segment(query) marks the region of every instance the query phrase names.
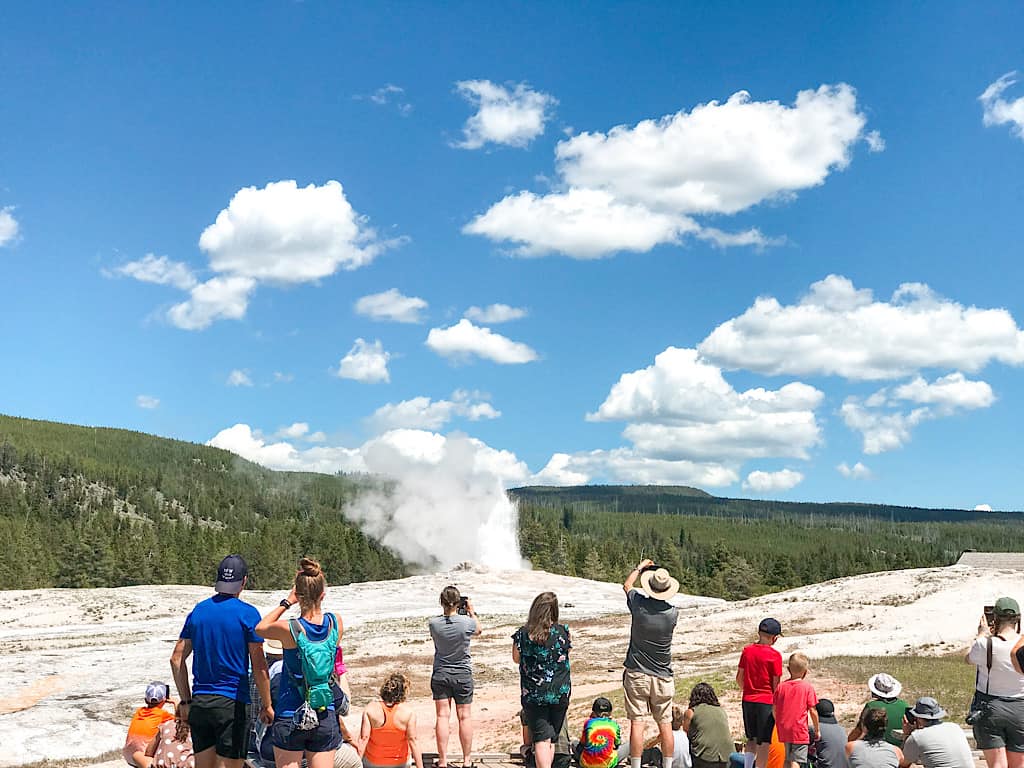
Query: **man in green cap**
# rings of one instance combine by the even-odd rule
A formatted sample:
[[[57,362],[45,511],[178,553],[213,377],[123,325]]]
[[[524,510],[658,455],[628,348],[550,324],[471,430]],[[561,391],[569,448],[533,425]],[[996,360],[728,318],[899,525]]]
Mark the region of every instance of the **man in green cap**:
[[[966,662],[977,667],[975,696],[971,706],[970,719],[978,749],[982,749],[988,766],[1004,765],[1017,766],[1024,764],[1024,676],[1021,672],[1021,658],[1014,658],[1014,650],[1020,641],[1020,609],[1016,600],[1010,597],[1000,597],[995,603],[990,628],[990,619],[983,615],[978,627],[978,634],[967,655]]]

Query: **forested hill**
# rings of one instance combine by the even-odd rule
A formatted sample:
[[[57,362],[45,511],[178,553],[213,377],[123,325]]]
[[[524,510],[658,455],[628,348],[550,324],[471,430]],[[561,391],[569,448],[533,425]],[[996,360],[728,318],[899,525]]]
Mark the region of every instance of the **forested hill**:
[[[253,587],[276,588],[286,586],[302,553],[320,558],[333,583],[406,576],[406,567],[396,555],[367,537],[343,517],[341,510],[359,489],[355,481],[345,477],[269,471],[223,450],[124,430],[77,426],[0,416],[0,588],[116,586],[153,583],[211,583],[218,560],[228,552],[241,552],[248,558]]]
[[[896,522],[934,521],[941,522],[1001,521],[1012,522],[1024,520],[1024,514],[1017,512],[996,513],[973,510],[909,507],[892,505],[843,502],[818,503],[744,499],[717,497],[699,489],[685,486],[636,486],[591,485],[570,487],[529,486],[510,490],[511,494],[522,501],[549,507],[570,506],[577,509],[591,507],[643,513],[701,515],[717,517],[764,518],[779,514],[875,517]]]
[[[995,551],[1024,551],[1024,514],[907,508],[885,505],[796,503],[718,498],[693,488],[646,486],[587,486],[566,488],[530,487],[510,491],[519,502],[521,551],[537,568],[619,582],[642,557],[648,557],[669,568],[688,592],[737,599],[866,572],[953,564],[964,550]]]

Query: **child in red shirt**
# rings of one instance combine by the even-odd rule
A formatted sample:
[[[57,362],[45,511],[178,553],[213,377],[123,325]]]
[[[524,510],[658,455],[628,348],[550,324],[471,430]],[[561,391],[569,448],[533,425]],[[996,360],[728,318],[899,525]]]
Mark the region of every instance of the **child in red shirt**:
[[[774,695],[774,714],[779,740],[785,744],[787,768],[797,768],[808,764],[808,747],[810,742],[808,724],[809,714],[816,733],[819,727],[816,706],[818,699],[813,687],[805,679],[809,666],[809,662],[806,656],[800,653],[793,653],[788,660],[789,679],[779,684]]]
[[[775,618],[766,618],[760,622],[758,629],[758,642],[745,647],[741,654],[736,680],[743,692],[742,705],[744,728],[747,739],[744,757],[745,768],[751,768],[755,760],[758,767],[767,765],[774,724],[773,711],[774,693],[782,673],[782,658],[780,653],[772,647],[782,633],[781,624]]]

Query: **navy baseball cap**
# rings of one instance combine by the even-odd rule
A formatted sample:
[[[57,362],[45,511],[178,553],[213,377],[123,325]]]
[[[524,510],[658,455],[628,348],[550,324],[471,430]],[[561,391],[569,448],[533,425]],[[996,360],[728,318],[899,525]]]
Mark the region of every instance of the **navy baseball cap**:
[[[215,589],[218,593],[236,595],[242,591],[244,580],[248,572],[247,564],[240,555],[233,554],[224,558],[219,565]]]
[[[773,618],[765,618],[760,623],[758,627],[758,631],[773,636],[777,636],[782,634],[782,630],[780,622]]]

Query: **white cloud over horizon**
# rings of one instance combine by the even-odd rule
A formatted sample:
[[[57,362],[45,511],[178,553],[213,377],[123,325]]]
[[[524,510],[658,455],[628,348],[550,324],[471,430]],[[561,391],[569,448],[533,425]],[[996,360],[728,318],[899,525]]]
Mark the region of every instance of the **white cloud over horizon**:
[[[1024,95],[1010,101],[1003,97],[1004,92],[1017,83],[1017,71],[1012,71],[1003,75],[988,86],[979,98],[983,108],[983,125],[988,126],[1011,125],[1011,134],[1024,141]]]
[[[374,320],[413,324],[423,323],[423,312],[428,308],[428,302],[421,298],[403,295],[398,289],[393,288],[382,292],[363,296],[355,302],[354,309],[356,313]]]
[[[746,490],[751,490],[758,493],[765,493],[790,490],[803,481],[804,477],[802,473],[788,469],[785,469],[773,472],[759,470],[750,472],[741,487]]]
[[[543,133],[557,100],[548,94],[531,89],[525,82],[508,87],[486,80],[467,80],[456,82],[456,92],[469,103],[477,107],[477,112],[468,119],[463,128],[463,140],[452,145],[464,149],[479,149],[490,143],[520,148],[528,146],[532,141]]]
[[[863,138],[875,152],[885,147],[878,132],[864,135],[866,120],[851,86],[842,83],[799,92],[792,106],[775,101],[753,101],[745,90],[735,93],[724,103],[713,101],[663,117],[615,127],[607,132],[583,132],[559,142],[555,151],[558,182],[553,192],[541,195],[524,191],[506,196],[464,227],[464,232],[514,244],[516,254],[530,256],[559,253],[575,258],[596,259],[623,250],[644,252],[661,243],[679,243],[684,235],[703,232],[695,216],[731,215],[767,201],[784,200],[802,190],[822,185],[830,173],[848,167],[853,146]],[[775,243],[756,230],[733,234],[710,227],[703,236],[720,247]]]
[[[865,398],[847,397],[839,411],[844,422],[850,429],[860,433],[863,440],[863,449],[866,454],[877,454],[900,448],[910,441],[913,429],[924,422],[952,416],[960,412],[990,407],[996,400],[993,390],[987,382],[967,379],[961,372],[954,372],[930,382],[919,376],[894,388],[884,388]],[[906,411],[902,405],[907,402],[918,404],[915,408]]]
[[[386,383],[390,381],[390,375],[387,367],[391,357],[390,353],[384,350],[382,342],[378,339],[370,343],[361,338],[357,338],[349,351],[341,360],[335,374],[340,378],[353,380],[363,383]]]
[[[921,282],[901,284],[888,302],[875,299],[871,289],[857,289],[848,278],[833,274],[811,285],[809,292],[796,304],[784,305],[772,297],[760,297],[742,314],[719,325],[697,348],[706,358],[726,369],[742,369],[766,375],[834,375],[853,380],[894,379],[912,375],[925,368],[954,369],[973,372],[994,361],[1015,365],[1024,364],[1024,333],[1007,310],[968,307],[941,297]]]
[[[861,462],[858,461],[851,466],[846,462],[842,462],[836,466],[837,472],[844,477],[850,479],[869,479],[873,476],[871,470]]]
[[[426,346],[441,356],[457,361],[467,361],[475,357],[489,360],[501,364],[524,364],[538,359],[537,353],[526,344],[512,340],[485,327],[477,326],[467,319],[463,318],[457,324],[444,328],[434,328],[430,330],[426,342]]]
[[[0,247],[11,244],[17,239],[19,232],[19,224],[13,214],[14,206],[7,206],[5,207],[0,207]]]
[[[150,410],[158,408],[161,402],[159,398],[149,395],[143,394],[139,394],[135,400],[137,407],[144,409]]]

